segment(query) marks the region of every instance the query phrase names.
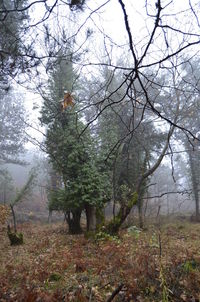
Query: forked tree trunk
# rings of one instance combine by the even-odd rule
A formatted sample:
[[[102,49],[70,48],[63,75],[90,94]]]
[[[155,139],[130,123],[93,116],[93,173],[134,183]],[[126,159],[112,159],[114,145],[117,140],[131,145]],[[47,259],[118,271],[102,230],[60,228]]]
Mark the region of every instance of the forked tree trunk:
[[[81,214],[82,210],[79,210],[78,208],[78,210],[65,213],[65,217],[69,228],[69,233],[72,234],[81,234],[82,232],[81,223],[80,219],[81,221]]]

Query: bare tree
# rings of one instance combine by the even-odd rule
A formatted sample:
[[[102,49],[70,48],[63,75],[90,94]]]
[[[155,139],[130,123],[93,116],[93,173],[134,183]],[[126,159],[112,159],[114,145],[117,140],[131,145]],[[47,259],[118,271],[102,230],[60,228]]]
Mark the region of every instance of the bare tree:
[[[158,118],[169,124],[169,129],[163,149],[155,162],[150,165],[148,170],[138,175],[138,182],[131,202],[128,207],[120,209],[118,227],[126,218],[134,204],[140,204],[141,187],[144,182],[160,165],[170,144],[170,140],[176,128],[182,131],[190,141],[195,138],[195,133],[178,118],[180,109],[182,105],[184,89],[175,78],[180,73],[181,67],[185,62],[189,62],[195,56],[199,56],[198,47],[200,40],[200,23],[198,17],[200,8],[197,1],[191,0],[187,2],[158,0],[154,2],[146,0],[142,1],[137,5],[131,1],[124,0],[90,1],[73,0],[69,1],[56,0],[49,3],[44,0],[35,0],[22,7],[17,6],[10,8],[6,7],[1,8],[0,12],[6,19],[14,12],[21,14],[25,12],[31,17],[28,26],[24,24],[24,45],[16,56],[22,59],[27,72],[20,77],[14,77],[19,82],[35,84],[40,93],[45,87],[51,68],[60,60],[70,59],[77,71],[77,77],[82,83],[89,84],[88,89],[83,86],[76,90],[75,98],[79,102],[78,111],[82,111],[87,121],[85,129],[96,125],[101,114],[117,104],[129,103],[132,107],[132,115],[133,121],[139,106],[142,113],[136,126],[128,129],[127,135],[131,135],[142,123],[147,112],[151,114],[152,118]],[[63,45],[68,45],[70,40],[74,42],[73,54],[66,58],[62,54]],[[110,72],[106,82],[98,81],[101,76],[102,66],[107,66]],[[113,80],[120,72],[122,76],[116,87],[112,87]],[[172,86],[175,92],[173,97],[164,98],[166,91],[170,91]],[[60,24],[66,23],[73,30],[69,33]],[[62,37],[62,44],[57,37],[61,29],[66,33]],[[123,143],[122,139],[116,142],[110,152]],[[112,26],[118,26],[118,33],[114,32]],[[116,10],[117,21],[113,16],[113,10]],[[104,49],[101,54],[97,51],[98,47]],[[169,106],[173,106],[173,115],[169,110]],[[72,85],[70,93],[74,92],[75,85]],[[39,9],[40,10],[39,18],[35,16]],[[47,48],[46,44],[52,46]],[[106,20],[110,20],[109,25]],[[159,104],[158,99],[162,99]]]
[[[22,24],[21,29],[24,34],[23,44],[16,56],[24,59],[30,72],[31,68],[39,64],[43,64],[38,72],[44,71],[48,73],[51,66],[60,55],[62,46],[56,37],[59,30],[59,24],[66,23],[73,29],[72,33],[62,41],[67,43],[73,36],[76,41],[76,47],[74,51],[73,62],[79,69],[79,76],[87,76],[88,72],[99,74],[98,69],[103,65],[107,65],[113,73],[114,78],[116,70],[122,69],[124,75],[120,84],[115,90],[116,93],[122,85],[126,85],[123,96],[117,102],[122,102],[125,98],[139,104],[138,95],[134,94],[135,83],[138,82],[140,94],[144,94],[144,101],[141,105],[144,110],[151,110],[155,116],[160,116],[173,126],[175,122],[154,106],[154,101],[149,93],[148,89],[151,79],[146,75],[146,71],[154,69],[154,82],[159,85],[158,80],[164,69],[170,71],[169,59],[178,56],[177,67],[186,61],[183,54],[189,54],[187,60],[199,53],[197,47],[200,42],[199,23],[198,17],[199,7],[196,1],[185,2],[180,5],[179,0],[163,1],[159,0],[153,3],[149,1],[143,1],[137,6],[129,1],[121,0],[117,2],[110,0],[102,2],[96,1],[66,1],[56,0],[48,4],[43,0],[29,2],[21,7],[18,3],[10,7],[4,6],[0,9],[0,13],[6,21],[16,11],[19,17],[27,11],[27,15],[31,15],[29,24]],[[105,18],[112,20],[111,11],[116,9],[121,31],[123,36],[116,37],[110,29],[112,23],[107,26]],[[111,106],[113,91],[97,101],[88,100],[88,104],[100,108],[90,122],[92,123],[101,113],[101,106],[109,97],[111,100],[107,107]],[[92,48],[95,42],[98,47],[105,47],[104,56],[96,56]],[[45,47],[41,47],[41,40],[43,36],[52,43],[53,47],[46,52]],[[127,63],[119,64],[116,58],[122,55],[130,58]],[[176,123],[176,126],[192,136],[195,134]],[[27,30],[29,37],[26,42],[26,31]],[[39,18],[35,14],[40,10]],[[31,65],[31,61],[38,62]],[[103,110],[107,110],[104,105]]]

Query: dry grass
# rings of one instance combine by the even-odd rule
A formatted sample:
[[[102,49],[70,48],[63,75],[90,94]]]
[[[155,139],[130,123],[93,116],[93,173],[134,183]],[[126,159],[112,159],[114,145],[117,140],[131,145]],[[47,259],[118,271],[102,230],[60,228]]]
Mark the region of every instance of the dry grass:
[[[10,247],[5,228],[0,231],[0,301],[18,301],[22,302],[45,301],[91,301],[106,301],[111,294],[120,284],[124,284],[123,288],[116,296],[114,301],[160,301],[164,302],[169,301],[200,301],[200,224],[179,223],[166,225],[160,230],[154,226],[150,226],[148,230],[140,232],[136,229],[123,230],[119,238],[111,238],[95,240],[87,239],[83,235],[73,236],[66,234],[65,228],[62,224],[44,225],[24,224],[19,227],[19,231],[24,232],[25,245]]]

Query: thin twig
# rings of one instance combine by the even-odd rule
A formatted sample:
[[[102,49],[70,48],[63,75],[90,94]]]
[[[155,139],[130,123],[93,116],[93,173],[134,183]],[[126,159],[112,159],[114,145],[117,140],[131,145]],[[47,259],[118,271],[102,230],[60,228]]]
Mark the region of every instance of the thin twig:
[[[121,284],[114,290],[109,298],[108,298],[106,302],[111,302],[114,298],[121,290],[123,288],[124,284],[123,283]]]

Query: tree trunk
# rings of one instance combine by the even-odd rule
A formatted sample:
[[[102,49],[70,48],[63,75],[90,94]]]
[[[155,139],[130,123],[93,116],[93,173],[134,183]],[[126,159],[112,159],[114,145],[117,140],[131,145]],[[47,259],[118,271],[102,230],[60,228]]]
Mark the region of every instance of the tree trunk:
[[[10,244],[13,245],[19,245],[23,244],[23,234],[21,233],[14,232],[14,234],[11,230],[10,226],[8,224],[7,230],[8,228],[7,234],[10,241]]]
[[[95,212],[96,218],[96,229],[99,229],[104,225],[105,221],[105,208],[103,207],[104,208],[100,208],[96,209],[96,214]]]
[[[189,153],[189,162],[191,171],[191,175],[192,185],[195,202],[195,213],[196,221],[200,221],[199,203],[199,199],[198,182],[198,178],[197,173],[200,172],[196,170],[198,170],[198,166],[196,165],[196,161],[194,152],[195,151],[191,150],[187,153]],[[188,147],[191,148],[191,145],[190,147],[188,143]]]
[[[17,233],[16,222],[16,218],[13,205],[10,205],[11,210],[13,219],[13,224],[15,233]]]
[[[111,220],[106,227],[106,232],[107,232],[112,235],[114,235],[118,233],[121,226],[126,219],[134,205],[136,205],[138,201],[138,193],[139,192],[135,191],[131,199],[128,203],[127,205],[121,205],[121,206],[118,213],[115,218]]]
[[[95,231],[96,229],[96,208],[94,206],[87,204],[85,207],[86,213],[87,227],[87,231]]]
[[[52,212],[53,211],[49,210],[48,219],[48,223],[51,223],[52,221]]]
[[[81,234],[82,232],[82,230],[80,222],[81,218],[81,214],[82,210],[77,209],[79,210],[68,212],[69,213],[65,213],[66,220],[68,224],[69,229],[69,233],[72,234]]]
[[[138,199],[137,205],[138,209],[139,224],[139,227],[142,229],[144,227],[143,212],[143,204],[142,199]]]

